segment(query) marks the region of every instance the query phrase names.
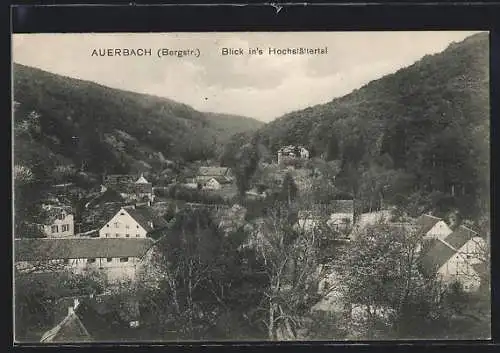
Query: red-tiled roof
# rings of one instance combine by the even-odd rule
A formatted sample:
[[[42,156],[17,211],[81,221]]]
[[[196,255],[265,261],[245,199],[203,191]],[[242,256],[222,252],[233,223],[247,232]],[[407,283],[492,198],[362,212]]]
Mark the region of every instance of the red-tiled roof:
[[[14,245],[15,261],[40,261],[56,259],[73,259],[119,257],[140,257],[153,245],[154,241],[149,238],[84,238],[74,237],[72,238],[52,238],[30,239],[16,239]]]

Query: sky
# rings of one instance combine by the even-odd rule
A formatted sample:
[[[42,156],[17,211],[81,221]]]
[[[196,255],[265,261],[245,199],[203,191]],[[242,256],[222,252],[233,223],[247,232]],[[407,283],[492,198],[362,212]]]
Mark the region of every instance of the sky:
[[[169,98],[187,104],[200,111],[224,113],[247,116],[268,122],[286,113],[329,101],[337,97],[345,95],[371,81],[410,65],[424,56],[440,52],[453,42],[458,42],[478,32],[464,31],[421,31],[415,32],[295,32],[174,33],[52,34],[13,34],[12,57],[14,62],[70,77],[92,81],[110,87]],[[152,56],[91,56],[93,50],[105,48],[151,49]],[[268,48],[328,48],[328,53],[323,55],[269,55]],[[263,55],[225,56],[221,54],[222,48],[242,48],[246,53],[250,47],[264,49]],[[172,50],[197,49],[199,56],[186,56],[182,58],[156,55],[164,47]]]

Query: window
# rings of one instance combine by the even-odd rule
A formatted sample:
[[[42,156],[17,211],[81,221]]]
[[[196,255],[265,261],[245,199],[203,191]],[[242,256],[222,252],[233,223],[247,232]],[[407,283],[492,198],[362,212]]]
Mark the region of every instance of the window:
[[[115,237],[119,237],[119,233],[117,233],[116,232]]]
[[[69,224],[64,224],[63,226],[62,224],[62,230],[60,231],[64,232],[69,231]]]
[[[57,233],[58,231],[58,226],[56,225],[52,225],[51,228],[51,232],[53,233]]]
[[[106,258],[107,262],[112,262],[112,258],[107,258],[107,260]]]
[[[89,258],[88,260],[87,258],[87,263],[95,263],[96,259],[94,258]]]
[[[108,238],[110,235],[110,233],[105,233],[105,237]]]
[[[120,262],[128,262],[128,257],[122,257],[124,258],[120,258]]]
[[[140,234],[136,234],[136,237],[140,237]]]
[[[127,223],[125,226],[126,229],[129,229],[130,227]]]
[[[63,213],[62,213],[58,215],[57,218],[57,219],[62,220],[65,218],[65,214]]]
[[[126,214],[123,212],[121,212],[120,215],[122,215],[122,216]]]
[[[115,228],[119,228],[119,223],[117,222],[114,223],[115,227]]]
[[[136,228],[139,229],[139,225],[136,225]]]
[[[130,236],[130,234],[126,234],[126,237],[129,238]]]

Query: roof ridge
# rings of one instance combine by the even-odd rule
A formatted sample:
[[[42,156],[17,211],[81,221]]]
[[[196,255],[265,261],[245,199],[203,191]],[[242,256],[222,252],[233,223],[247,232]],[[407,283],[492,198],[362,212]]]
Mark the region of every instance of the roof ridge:
[[[443,239],[439,238],[436,239],[440,241],[444,244],[457,253],[460,251],[458,250],[450,244]]]
[[[459,228],[463,228],[472,232],[478,235],[479,235],[479,233],[472,229],[466,226],[462,225],[460,225]]]
[[[435,219],[442,220],[443,220],[442,218],[434,216],[435,215],[427,214],[423,214],[423,216],[427,216]]]

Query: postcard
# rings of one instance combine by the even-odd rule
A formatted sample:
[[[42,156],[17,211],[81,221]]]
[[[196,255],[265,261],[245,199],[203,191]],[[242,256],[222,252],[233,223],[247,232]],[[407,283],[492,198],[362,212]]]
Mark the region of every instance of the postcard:
[[[489,32],[467,31],[354,31],[346,32],[86,33],[12,34],[12,70],[14,334],[17,343],[334,341],[489,339],[491,335],[490,288]]]

